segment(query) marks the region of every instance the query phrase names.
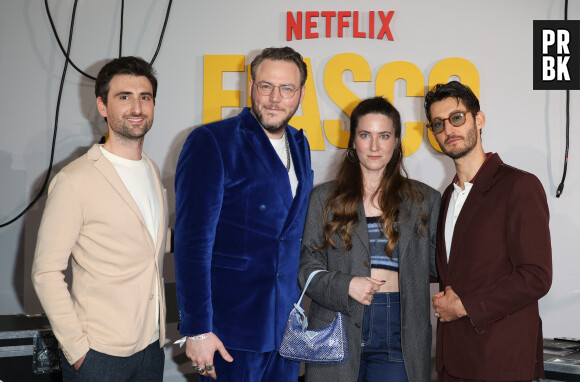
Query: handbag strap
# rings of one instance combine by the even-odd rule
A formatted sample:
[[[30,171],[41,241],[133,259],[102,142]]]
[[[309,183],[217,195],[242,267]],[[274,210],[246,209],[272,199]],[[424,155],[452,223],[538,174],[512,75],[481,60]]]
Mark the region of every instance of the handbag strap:
[[[316,270],[311,273],[308,278],[306,282],[301,295],[297,303],[293,304],[296,310],[299,314],[300,316],[299,321],[301,325],[303,330],[306,330],[308,325],[308,321],[303,309],[301,306],[301,302],[306,290],[312,279],[317,273],[323,272],[327,272],[327,270]]]
[[[315,275],[321,272],[327,272],[327,270],[315,270],[317,271],[313,271],[309,276],[306,282],[301,295],[297,303],[296,304],[300,306],[304,295],[308,286]]]

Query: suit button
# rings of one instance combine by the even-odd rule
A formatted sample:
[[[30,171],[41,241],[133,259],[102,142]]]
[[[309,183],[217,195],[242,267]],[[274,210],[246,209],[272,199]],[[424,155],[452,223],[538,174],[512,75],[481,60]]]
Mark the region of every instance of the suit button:
[[[261,204],[259,208],[261,212],[262,211],[264,211],[268,208],[267,207],[265,204]]]
[[[363,263],[364,266],[366,267],[370,267],[370,262],[368,260],[364,260]]]
[[[355,327],[360,328],[361,328],[361,324],[359,323],[355,323]]]

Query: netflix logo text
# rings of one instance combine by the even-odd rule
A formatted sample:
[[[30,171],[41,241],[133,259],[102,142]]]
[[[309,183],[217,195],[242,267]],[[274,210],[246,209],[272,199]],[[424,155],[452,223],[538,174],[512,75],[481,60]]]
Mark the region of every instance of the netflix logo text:
[[[314,39],[323,36],[327,38],[336,37],[343,38],[346,34],[355,38],[364,38],[381,40],[386,39],[393,42],[393,35],[391,31],[390,24],[395,13],[393,10],[387,12],[381,11],[376,12],[374,11],[365,12],[353,11],[307,11],[287,12],[287,16],[286,35],[287,41],[306,39]]]

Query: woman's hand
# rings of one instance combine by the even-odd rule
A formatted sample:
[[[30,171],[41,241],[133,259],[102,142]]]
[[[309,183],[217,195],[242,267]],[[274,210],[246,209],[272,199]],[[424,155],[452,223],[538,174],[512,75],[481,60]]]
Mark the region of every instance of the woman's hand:
[[[370,305],[374,294],[376,293],[385,282],[384,280],[378,280],[368,277],[354,277],[351,281],[349,287],[349,296],[358,302],[364,305]]]

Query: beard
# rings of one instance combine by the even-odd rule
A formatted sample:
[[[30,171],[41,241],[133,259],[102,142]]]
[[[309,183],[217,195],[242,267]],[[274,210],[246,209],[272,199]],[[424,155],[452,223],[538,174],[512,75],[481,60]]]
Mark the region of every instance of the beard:
[[[464,139],[465,145],[454,149],[447,149],[445,145],[440,145],[440,147],[444,153],[452,159],[455,160],[463,157],[472,151],[476,147],[477,143],[477,136],[478,132],[474,122],[471,129],[469,129]],[[456,136],[451,136],[446,138],[446,140],[456,138]]]
[[[125,119],[118,119],[110,122],[111,129],[119,138],[127,140],[139,140],[143,138],[147,133],[151,129],[152,121],[148,119],[144,119],[143,123],[141,127],[133,127],[126,123]],[[146,117],[141,115],[132,115],[128,117]]]
[[[254,115],[263,128],[267,131],[273,134],[277,134],[284,130],[290,120],[294,116],[300,104],[298,102],[292,111],[288,113],[287,117],[277,124],[268,124],[265,119],[263,114],[258,108],[254,99],[253,93],[251,97],[252,103],[252,111]]]

